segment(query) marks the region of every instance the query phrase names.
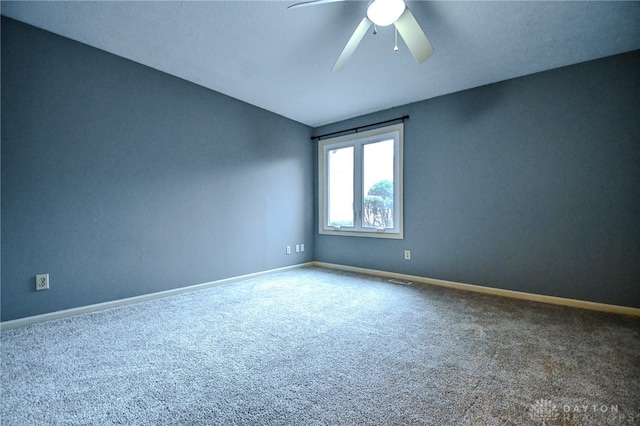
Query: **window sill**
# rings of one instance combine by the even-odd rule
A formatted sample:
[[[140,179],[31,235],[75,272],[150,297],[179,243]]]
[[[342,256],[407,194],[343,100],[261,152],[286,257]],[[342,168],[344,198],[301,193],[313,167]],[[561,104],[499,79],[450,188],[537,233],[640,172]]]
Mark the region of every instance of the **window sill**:
[[[321,235],[331,235],[338,236],[359,237],[372,238],[393,239],[404,239],[403,232],[369,232],[363,231],[341,230],[320,230],[319,233]]]

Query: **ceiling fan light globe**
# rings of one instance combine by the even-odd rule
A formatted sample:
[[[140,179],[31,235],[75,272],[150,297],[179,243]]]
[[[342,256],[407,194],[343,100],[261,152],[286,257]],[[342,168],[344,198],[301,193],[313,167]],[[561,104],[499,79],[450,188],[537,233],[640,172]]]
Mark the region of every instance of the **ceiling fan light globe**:
[[[372,0],[367,9],[367,15],[368,19],[378,26],[387,26],[393,24],[401,16],[405,9],[405,4],[403,0]]]

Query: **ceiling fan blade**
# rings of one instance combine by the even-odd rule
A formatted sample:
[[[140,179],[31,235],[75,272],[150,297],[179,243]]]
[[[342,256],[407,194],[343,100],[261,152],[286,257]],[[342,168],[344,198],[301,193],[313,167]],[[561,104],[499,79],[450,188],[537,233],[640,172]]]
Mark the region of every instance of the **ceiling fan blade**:
[[[397,29],[415,59],[419,63],[424,63],[435,51],[413,15],[407,7],[405,10],[395,23]]]
[[[301,7],[318,5],[323,4],[335,2],[349,1],[347,0],[311,0],[309,1],[300,2],[289,6],[288,5],[287,9],[297,8]]]
[[[366,34],[368,30],[372,23],[367,17],[364,17],[347,43],[332,69],[332,71],[338,71],[342,69],[346,64],[349,59],[355,51],[357,47]]]

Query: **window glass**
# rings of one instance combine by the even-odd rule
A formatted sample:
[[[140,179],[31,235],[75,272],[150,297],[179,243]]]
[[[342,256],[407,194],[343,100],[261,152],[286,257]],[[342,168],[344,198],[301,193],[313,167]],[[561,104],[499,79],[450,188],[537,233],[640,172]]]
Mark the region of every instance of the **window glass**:
[[[328,225],[333,227],[350,226],[354,226],[354,147],[350,146],[342,148],[329,150],[327,155],[328,171]]]
[[[392,139],[379,142],[366,144],[363,147],[363,218],[362,226],[377,228],[393,228],[394,204],[394,143]]]

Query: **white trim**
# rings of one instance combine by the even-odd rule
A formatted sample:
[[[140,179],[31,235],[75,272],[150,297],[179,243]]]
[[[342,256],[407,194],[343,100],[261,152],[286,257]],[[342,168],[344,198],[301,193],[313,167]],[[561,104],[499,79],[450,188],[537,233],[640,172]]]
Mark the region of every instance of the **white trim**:
[[[365,274],[414,282],[487,294],[524,300],[591,310],[619,314],[635,316],[640,316],[640,308],[631,307],[594,302],[551,296],[516,291],[448,281],[404,274],[383,271],[322,262],[312,262],[314,266],[345,271]]]
[[[637,308],[593,302],[495,288],[397,273],[343,265],[313,261],[305,263],[248,274],[180,288],[91,305],[6,321],[0,323],[0,331],[23,327],[29,325],[52,320],[65,318],[77,315],[105,310],[113,308],[200,290],[276,272],[281,272],[311,266],[340,270],[414,282],[487,294],[518,299],[611,313],[635,316],[640,316],[640,308]]]
[[[196,291],[217,286],[228,283],[260,276],[276,272],[280,272],[314,265],[313,262],[299,264],[233,277],[199,284],[158,292],[122,299],[79,307],[12,320],[0,322],[0,331],[23,327],[29,325],[52,320],[65,318],[77,315],[95,312],[142,302]]]

